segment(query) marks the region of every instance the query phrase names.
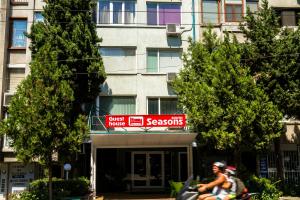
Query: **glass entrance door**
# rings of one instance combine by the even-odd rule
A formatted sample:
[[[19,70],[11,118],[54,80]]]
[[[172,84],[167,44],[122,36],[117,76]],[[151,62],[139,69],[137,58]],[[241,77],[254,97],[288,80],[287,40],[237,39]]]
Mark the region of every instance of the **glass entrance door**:
[[[164,156],[163,152],[132,152],[132,184],[133,188],[160,188],[164,186],[164,165]]]

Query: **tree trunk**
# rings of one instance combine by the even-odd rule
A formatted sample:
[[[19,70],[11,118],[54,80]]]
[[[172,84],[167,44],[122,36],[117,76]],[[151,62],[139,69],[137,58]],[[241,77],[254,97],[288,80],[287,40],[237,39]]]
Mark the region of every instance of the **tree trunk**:
[[[283,170],[282,157],[281,150],[280,137],[274,140],[274,145],[276,160],[277,177],[278,180],[282,180],[284,179]]]
[[[52,194],[52,164],[49,164],[48,168],[49,172],[48,170],[48,175],[49,177],[48,176],[49,180],[49,200],[52,200],[53,199]]]

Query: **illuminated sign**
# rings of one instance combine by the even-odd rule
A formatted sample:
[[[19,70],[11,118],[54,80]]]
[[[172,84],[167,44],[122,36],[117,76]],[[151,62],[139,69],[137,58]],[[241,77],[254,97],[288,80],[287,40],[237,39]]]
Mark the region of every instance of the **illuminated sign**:
[[[120,127],[118,128],[131,127],[185,127],[186,125],[186,119],[185,115],[181,114],[177,114],[173,115],[106,115],[105,118],[105,126],[108,128],[115,128]]]

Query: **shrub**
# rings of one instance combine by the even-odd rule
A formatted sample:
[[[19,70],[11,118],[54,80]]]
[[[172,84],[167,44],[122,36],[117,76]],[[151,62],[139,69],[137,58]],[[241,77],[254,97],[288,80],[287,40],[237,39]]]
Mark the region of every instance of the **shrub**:
[[[250,179],[250,187],[251,191],[256,192],[257,192],[260,194],[256,197],[251,199],[264,200],[278,200],[282,193],[276,186],[276,185],[278,182],[279,181],[272,183],[270,179],[265,178],[261,178],[254,176],[253,175]]]
[[[83,177],[80,177],[80,178],[68,180],[59,179],[57,178],[53,178],[53,199],[60,199],[64,197],[79,196],[83,196],[89,193],[89,187],[90,183],[89,180]],[[34,181],[30,183],[29,190],[23,192],[16,195],[12,195],[11,198],[13,200],[48,200],[48,180],[49,179],[45,178],[43,179],[39,179]]]

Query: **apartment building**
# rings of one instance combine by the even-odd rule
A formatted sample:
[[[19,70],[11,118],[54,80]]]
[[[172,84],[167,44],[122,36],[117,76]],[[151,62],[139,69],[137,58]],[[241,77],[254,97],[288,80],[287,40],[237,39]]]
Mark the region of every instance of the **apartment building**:
[[[43,1],[39,0],[32,1],[26,0],[1,0],[1,18],[0,27],[1,31],[0,36],[0,78],[0,90],[1,96],[0,100],[1,104],[0,109],[1,119],[8,117],[7,109],[11,98],[15,91],[17,86],[29,72],[29,67],[28,65],[31,59],[31,54],[29,48],[29,42],[23,33],[30,31],[30,27],[32,23],[37,20],[41,20],[41,16],[40,12],[44,3]],[[30,181],[36,178],[39,173],[39,168],[35,163],[25,165],[17,161],[13,152],[13,150],[9,145],[9,138],[3,137],[1,141],[0,166],[0,179],[1,183],[0,192],[0,199],[7,199],[8,194],[23,190],[27,187]]]
[[[179,0],[150,1],[146,0],[127,1],[99,0],[97,8],[97,29],[99,36],[103,39],[100,50],[108,76],[106,81],[102,86],[102,91],[96,102],[96,109],[91,117],[91,163],[92,171],[91,178],[93,189],[97,192],[128,191],[138,191],[142,190],[153,191],[160,191],[168,187],[168,180],[184,181],[193,172],[192,163],[192,144],[197,134],[189,132],[185,127],[107,127],[103,116],[126,115],[142,117],[136,119],[138,123],[143,116],[167,114],[181,114],[182,112],[177,106],[177,98],[170,84],[174,77],[180,70],[183,64],[181,59],[183,52],[187,50],[189,37],[196,39],[196,27],[191,23],[197,18],[192,8],[197,9],[197,4],[190,0],[183,1]]]
[[[105,116],[135,116],[142,117],[146,116],[169,115],[180,116],[182,110],[177,107],[177,98],[170,84],[183,65],[181,57],[188,47],[188,37],[198,41],[208,24],[213,24],[215,30],[221,37],[226,29],[237,35],[240,40],[244,40],[238,29],[238,25],[246,11],[248,5],[253,12],[259,8],[259,2],[255,0],[98,0],[95,16],[98,34],[103,40],[99,47],[107,74],[107,81],[101,86],[102,92],[96,100],[89,117],[89,124],[91,131],[90,142],[84,146],[91,148],[90,166],[92,187],[96,193],[122,191],[160,191],[166,188],[170,179],[179,181],[184,180],[193,173],[193,155],[192,144],[197,133],[192,133],[183,126],[156,126],[150,127],[110,126],[106,123]],[[31,59],[28,40],[24,35],[24,31],[30,31],[31,24],[38,20],[42,20],[41,10],[45,2],[41,0],[1,0],[0,45],[0,58],[1,90],[0,107],[2,119],[8,116],[7,109],[10,97],[15,93],[18,84],[29,72],[29,63]],[[17,162],[9,145],[9,139],[4,137],[2,141],[0,161],[0,199],[5,199],[9,193],[25,189],[31,179],[38,177],[38,167],[34,164],[25,166]],[[292,141],[282,138],[282,146],[286,176],[299,177],[299,161],[300,155],[299,141]],[[297,10],[300,6],[297,0],[286,1],[278,0],[270,0],[270,4],[282,16],[282,25],[294,26],[297,19]],[[288,121],[287,126],[287,138],[294,139],[299,135],[299,122]],[[265,170],[271,175],[274,171],[272,155],[266,157],[267,164]],[[140,123],[141,118],[134,118],[134,123]]]
[[[213,25],[213,30],[221,37],[223,37],[224,32],[227,31],[231,34],[235,34],[237,38],[241,43],[245,40],[239,29],[239,23],[242,22],[242,17],[247,13],[247,7],[249,7],[252,12],[258,11],[261,1],[257,0],[199,0],[200,13],[199,18],[200,26],[199,30],[200,39],[203,32],[208,26],[208,24]],[[295,183],[299,183],[300,179],[300,124],[299,120],[293,119],[283,120],[285,127],[286,134],[282,136],[280,141],[281,145],[282,164],[285,182],[294,184]],[[299,0],[291,0],[287,1],[281,0],[268,0],[269,6],[275,10],[279,17],[280,23],[282,27],[295,28],[299,22],[300,2]],[[258,158],[257,167],[257,171],[263,176],[271,178],[276,176],[277,172],[276,167],[276,156],[274,152],[274,146],[272,152],[267,155],[262,155]]]
[[[93,113],[90,117],[91,133],[91,177],[93,189],[97,192],[113,191],[117,187],[119,191],[130,190],[163,190],[168,184],[168,179],[185,180],[192,172],[192,149],[191,145],[197,134],[189,132],[184,126],[179,127],[127,128],[109,128],[103,125],[103,115],[142,115],[179,114],[183,113],[177,106],[177,97],[169,84],[182,67],[181,55],[187,49],[189,36],[195,39],[197,32],[192,23],[198,17],[192,11],[198,8],[194,0],[183,1],[179,0],[152,1],[142,0],[99,0],[97,6],[96,13],[97,33],[104,40],[99,47],[108,77],[106,81],[102,86],[102,92],[96,101]],[[0,43],[1,53],[0,57],[1,67],[1,108],[2,119],[8,116],[7,109],[18,84],[30,73],[29,66],[31,55],[29,48],[29,40],[25,37],[24,32],[29,32],[33,22],[43,20],[40,12],[45,2],[41,0],[2,0],[1,5],[1,36]],[[24,165],[16,161],[13,150],[9,145],[9,138],[3,137],[1,150],[0,177],[1,183],[0,198],[5,199],[11,193],[25,189],[30,181],[38,177],[38,166],[34,164]]]

